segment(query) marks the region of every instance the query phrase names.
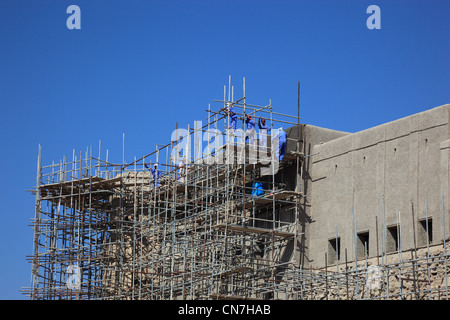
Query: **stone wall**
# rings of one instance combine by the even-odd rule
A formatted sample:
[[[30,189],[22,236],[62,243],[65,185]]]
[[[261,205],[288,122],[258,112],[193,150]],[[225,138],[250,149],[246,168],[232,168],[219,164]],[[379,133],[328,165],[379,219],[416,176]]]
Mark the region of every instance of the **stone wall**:
[[[321,144],[314,144],[311,152],[312,156],[309,171],[311,178],[311,191],[308,195],[308,201],[311,207],[308,216],[310,224],[305,235],[309,249],[309,262],[316,267],[324,266],[323,254],[328,252],[330,259],[334,253],[330,249],[337,236],[342,253],[347,248],[349,261],[354,259],[355,246],[366,237],[369,257],[376,257],[378,248],[383,247],[384,231],[388,249],[392,250],[401,243],[401,249],[407,250],[423,244],[419,243],[423,237],[423,222],[426,217],[430,218],[430,235],[441,242],[445,226],[445,233],[450,235],[448,205],[449,187],[449,148],[450,144],[449,115],[450,104],[433,109],[353,134],[346,135]]]
[[[446,300],[449,293],[450,274],[449,248],[448,241],[445,250],[443,244],[403,252],[402,254],[394,253],[383,257],[359,260],[357,266],[352,262],[330,266],[326,269],[319,270],[306,268],[303,273],[297,272],[296,282],[303,284],[291,293],[288,299],[321,300],[352,300],[356,299],[395,300]]]

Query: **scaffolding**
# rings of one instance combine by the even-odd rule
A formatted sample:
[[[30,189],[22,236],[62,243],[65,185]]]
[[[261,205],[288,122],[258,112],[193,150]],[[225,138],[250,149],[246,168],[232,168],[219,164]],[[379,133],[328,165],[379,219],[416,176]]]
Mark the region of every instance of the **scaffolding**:
[[[41,149],[39,149],[35,215],[31,222],[35,232],[34,253],[30,258],[32,265],[31,287],[24,290],[33,299],[257,299],[277,297],[277,277],[290,263],[290,254],[298,236],[297,225],[300,190],[287,188],[282,173],[285,167],[295,162],[298,170],[301,159],[300,152],[285,154],[287,161],[278,161],[279,154],[270,150],[272,141],[269,136],[266,147],[267,161],[263,163],[252,157],[262,149],[256,142],[246,141],[249,131],[244,127],[246,116],[268,119],[272,128],[276,123],[299,125],[299,118],[274,112],[271,104],[260,106],[246,103],[244,78],[242,99],[234,100],[234,89],[230,80],[228,91],[224,85],[224,99],[213,101],[224,106],[215,112],[209,104],[206,126],[198,125],[172,140],[169,144],[157,147],[155,151],[129,164],[116,164],[100,158],[93,156],[92,149],[80,154],[73,153],[72,162],[65,158],[58,163],[46,166],[41,166]],[[228,140],[222,145],[215,144],[214,151],[205,156],[196,138],[214,133],[217,143],[220,135]],[[236,115],[242,120],[243,130],[234,134],[231,139],[225,135],[230,125],[226,110],[231,106],[236,108]],[[195,140],[193,158],[189,149],[185,149],[182,156],[179,148],[182,141],[188,141]],[[256,195],[255,182],[264,183],[264,190]]]
[[[244,78],[242,98],[235,100],[230,78],[222,100],[214,100],[215,108],[208,104],[206,126],[197,121],[193,129],[176,130],[171,142],[130,163],[113,163],[101,157],[101,143],[96,157],[91,148],[77,154],[74,150],[71,162],[65,157],[57,163],[45,166],[41,165],[41,150],[39,146],[37,170],[35,216],[32,220],[34,231],[34,250],[29,259],[32,265],[31,286],[22,291],[32,299],[279,299],[448,299],[447,272],[448,252],[444,233],[442,252],[430,256],[429,245],[424,257],[416,256],[406,259],[403,252],[398,253],[398,261],[389,260],[385,250],[381,264],[366,259],[320,269],[302,265],[298,256],[299,243],[305,239],[297,226],[304,211],[303,177],[305,153],[305,140],[299,112],[294,116],[274,112],[271,102],[264,106],[249,104],[246,100]],[[249,114],[255,119],[266,118],[274,131],[277,124],[292,126],[294,134],[287,138],[290,145],[281,162],[275,145],[279,142],[268,137],[263,150],[260,136],[252,143],[244,122]],[[236,114],[242,122],[242,130],[233,131],[232,140],[229,135],[230,119],[228,111],[230,107],[236,108]],[[201,142],[205,136],[210,143],[204,153]],[[436,277],[442,281],[437,287],[430,285]],[[263,190],[255,187],[255,182],[263,183]],[[267,155],[263,162],[259,154]],[[444,270],[436,276],[437,268]],[[190,150],[191,140],[195,146]]]

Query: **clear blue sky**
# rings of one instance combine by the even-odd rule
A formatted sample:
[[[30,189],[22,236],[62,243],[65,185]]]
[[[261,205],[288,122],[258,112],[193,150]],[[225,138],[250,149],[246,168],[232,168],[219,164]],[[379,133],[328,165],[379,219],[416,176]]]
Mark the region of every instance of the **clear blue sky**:
[[[34,214],[34,196],[24,190],[35,187],[38,144],[43,146],[43,163],[48,164],[92,146],[96,150],[100,139],[104,149],[108,148],[113,161],[122,162],[122,133],[126,135],[126,161],[155,151],[155,144],[167,144],[177,121],[181,128],[205,118],[208,103],[223,97],[223,88],[231,74],[238,96],[245,76],[247,103],[266,105],[271,100],[276,112],[297,115],[297,82],[301,81],[301,122],[344,131],[355,132],[450,102],[450,0],[311,0],[307,1],[227,0],[69,0],[0,0],[0,105],[2,112],[2,124],[0,128],[1,165],[0,284],[0,299],[26,299],[19,292],[22,286],[30,286],[31,268],[25,257],[32,254],[33,234],[29,223]],[[381,10],[381,30],[369,30],[366,26],[367,6],[377,4]],[[81,9],[81,30],[68,30],[66,7],[76,3]]]

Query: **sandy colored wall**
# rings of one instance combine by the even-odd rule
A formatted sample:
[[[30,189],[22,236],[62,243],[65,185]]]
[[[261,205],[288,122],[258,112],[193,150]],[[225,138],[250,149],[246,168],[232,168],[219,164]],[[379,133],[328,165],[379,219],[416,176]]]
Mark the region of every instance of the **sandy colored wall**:
[[[310,163],[311,189],[308,200],[311,206],[310,215],[311,222],[306,234],[310,262],[316,266],[323,266],[325,262],[324,254],[329,251],[329,239],[340,237],[341,261],[347,248],[348,259],[354,259],[355,246],[354,223],[358,232],[369,232],[369,256],[373,257],[382,252],[384,243],[389,241],[389,233],[386,234],[386,242],[382,232],[383,222],[387,227],[400,224],[401,231],[400,244],[402,249],[408,249],[420,245],[421,228],[417,220],[426,218],[425,201],[427,202],[428,217],[432,218],[433,242],[442,241],[443,227],[442,221],[441,198],[443,192],[445,203],[446,235],[450,235],[448,226],[450,222],[447,209],[449,176],[448,172],[450,144],[449,127],[449,104],[320,144],[314,144]],[[381,213],[384,199],[384,218]]]

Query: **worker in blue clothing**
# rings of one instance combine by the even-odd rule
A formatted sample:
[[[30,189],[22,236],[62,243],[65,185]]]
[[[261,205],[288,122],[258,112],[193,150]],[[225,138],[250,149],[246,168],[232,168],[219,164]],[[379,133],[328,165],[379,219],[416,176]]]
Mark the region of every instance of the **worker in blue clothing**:
[[[152,167],[150,170],[152,172],[153,180],[154,178],[155,187],[158,187],[159,185],[159,181],[161,174],[162,173],[158,170],[158,166],[155,162],[153,169]],[[148,170],[149,168],[149,167],[146,163],[145,166]]]
[[[277,158],[281,161],[283,160],[286,149],[287,139],[287,133],[281,128],[279,128],[276,132],[274,137],[272,137],[272,142],[277,136],[278,140],[278,147],[276,151]],[[272,146],[274,146],[273,143]]]
[[[159,185],[159,181],[161,174],[161,173],[158,169],[158,165],[156,164],[154,164],[154,168],[152,168],[152,172],[153,178],[155,181],[155,186],[158,187]]]
[[[263,118],[259,118],[258,122],[259,132],[259,141],[260,149],[264,151],[266,150],[267,144],[267,136],[271,134],[271,128],[266,125],[265,123],[265,119]]]
[[[287,134],[281,127],[279,130],[279,160],[281,161],[283,160],[286,149],[287,141]]]
[[[236,130],[237,122],[237,116],[235,112],[234,113],[234,108],[232,104],[230,103],[228,103],[227,108],[225,111],[225,113],[229,115],[230,119],[230,124],[229,128],[233,130]]]
[[[255,140],[255,136],[256,132],[255,129],[256,125],[255,122],[250,115],[247,115],[245,121],[247,126],[246,139],[245,138],[246,143],[250,141],[250,145],[254,145]]]
[[[232,103],[228,102],[226,108],[223,108],[218,111],[222,111],[227,115],[228,115],[230,119],[229,122],[229,126],[226,131],[227,131],[226,138],[226,144],[228,144],[234,141],[235,133],[237,125],[237,115],[234,111],[234,108]]]
[[[183,183],[185,182],[185,178],[187,171],[186,164],[185,166],[185,161],[183,158],[178,165],[178,175],[177,180]]]

